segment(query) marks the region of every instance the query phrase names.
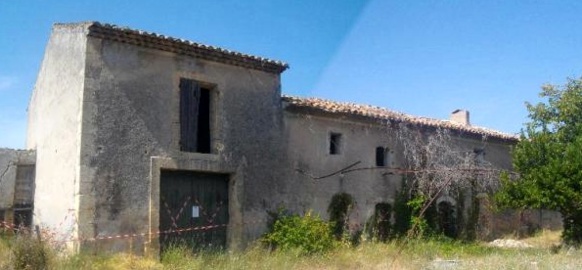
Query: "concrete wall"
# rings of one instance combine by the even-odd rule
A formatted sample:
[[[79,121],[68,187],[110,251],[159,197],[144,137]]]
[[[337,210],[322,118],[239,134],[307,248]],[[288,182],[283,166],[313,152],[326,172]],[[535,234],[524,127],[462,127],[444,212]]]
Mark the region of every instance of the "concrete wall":
[[[62,25],[54,27],[47,45],[39,73],[28,108],[29,118],[27,141],[27,148],[36,150],[37,157],[36,170],[35,223],[42,225],[60,233],[69,234],[75,231],[75,215],[77,190],[79,185],[81,122],[82,97],[85,71],[86,29],[83,25],[66,26]]]
[[[144,233],[157,231],[159,218],[159,175],[161,169],[176,169],[226,173],[230,174],[230,210],[229,245],[233,247],[257,236],[258,231],[244,224],[267,216],[263,206],[277,196],[277,184],[282,182],[278,169],[281,165],[283,151],[280,94],[280,75],[212,62],[160,51],[89,37],[87,49],[87,61],[85,85],[83,96],[81,155],[81,183],[79,197],[79,233],[81,238],[130,233]],[[208,84],[212,88],[214,101],[212,107],[214,118],[211,154],[179,152],[179,81],[181,77],[192,79]],[[128,242],[112,241],[106,244],[116,249],[126,249]],[[133,243],[135,250],[143,249],[143,243]],[[149,244],[155,247],[157,239],[153,237]]]
[[[13,209],[16,204],[21,204],[32,205],[32,195],[34,192],[34,175],[32,175],[32,179],[19,179],[18,170],[19,166],[30,166],[35,164],[35,152],[32,150],[19,150],[3,148],[0,148],[0,220],[3,220],[9,224],[13,223]],[[2,228],[2,224],[0,224],[0,228]]]

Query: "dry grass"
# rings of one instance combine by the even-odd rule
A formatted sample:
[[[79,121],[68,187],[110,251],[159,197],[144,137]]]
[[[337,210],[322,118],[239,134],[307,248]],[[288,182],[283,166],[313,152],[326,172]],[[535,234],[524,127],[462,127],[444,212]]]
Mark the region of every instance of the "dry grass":
[[[9,269],[10,262],[9,260],[11,251],[5,239],[0,235],[0,269]]]
[[[310,256],[303,256],[294,251],[270,252],[258,246],[251,247],[246,252],[211,253],[194,255],[185,249],[175,248],[163,256],[161,261],[124,254],[111,256],[77,255],[64,258],[55,258],[51,269],[196,269],[497,269],[582,269],[581,251],[551,248],[559,243],[559,232],[543,231],[534,237],[521,239],[535,248],[521,249],[506,249],[489,247],[483,243],[465,244],[459,242],[430,240],[424,241],[413,241],[404,246],[399,255],[400,244],[365,243],[355,248],[341,247],[328,253]],[[11,251],[7,240],[0,240],[0,269],[10,269],[9,261]]]
[[[560,231],[541,230],[543,231],[538,232],[534,237],[530,237],[522,240],[524,241],[524,242],[538,248],[545,248],[550,249],[560,245],[561,239],[561,231]]]

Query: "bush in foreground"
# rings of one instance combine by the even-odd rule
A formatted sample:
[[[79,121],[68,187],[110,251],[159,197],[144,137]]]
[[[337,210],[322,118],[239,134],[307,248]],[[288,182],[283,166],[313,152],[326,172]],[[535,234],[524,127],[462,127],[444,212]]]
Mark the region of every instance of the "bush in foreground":
[[[41,241],[30,232],[23,230],[17,234],[5,240],[8,246],[10,251],[8,255],[8,265],[14,269],[50,269],[55,256],[55,251],[46,243]]]
[[[279,216],[275,222],[272,231],[266,234],[262,241],[272,247],[284,250],[299,250],[300,253],[305,254],[319,253],[332,249],[336,243],[333,234],[333,224],[323,220],[318,216],[309,212],[302,216],[297,215]]]

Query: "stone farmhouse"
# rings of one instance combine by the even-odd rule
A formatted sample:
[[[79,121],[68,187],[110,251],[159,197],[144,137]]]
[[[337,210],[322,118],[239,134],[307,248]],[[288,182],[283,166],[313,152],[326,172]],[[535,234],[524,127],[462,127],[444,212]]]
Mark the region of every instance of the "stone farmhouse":
[[[285,63],[165,36],[96,22],[54,24],[28,108],[29,119],[25,150],[0,149],[0,220],[8,224],[34,224],[56,231],[72,249],[134,250],[140,252],[157,251],[172,239],[190,238],[192,245],[203,244],[239,248],[262,235],[267,229],[268,212],[283,207],[297,214],[311,209],[325,218],[331,198],[338,193],[349,193],[357,202],[353,221],[362,224],[374,213],[377,203],[392,203],[402,181],[402,175],[384,173],[380,170],[362,170],[315,180],[308,175],[323,176],[357,162],[362,167],[402,167],[402,142],[386,133],[394,123],[406,123],[424,130],[443,128],[453,131],[457,142],[470,151],[478,148],[486,152],[485,159],[498,169],[511,169],[510,146],[518,141],[515,136],[470,125],[468,112],[459,110],[447,121],[412,116],[377,107],[281,95],[280,74],[289,67]],[[534,219],[543,222],[541,214]]]

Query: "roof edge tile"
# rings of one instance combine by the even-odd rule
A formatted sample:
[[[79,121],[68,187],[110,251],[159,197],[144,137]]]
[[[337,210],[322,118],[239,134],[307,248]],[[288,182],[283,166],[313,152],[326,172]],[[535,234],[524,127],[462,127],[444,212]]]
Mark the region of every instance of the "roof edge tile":
[[[508,141],[519,141],[518,136],[478,126],[469,126],[456,123],[451,121],[411,115],[399,112],[376,106],[343,102],[338,102],[317,98],[306,98],[284,95],[282,95],[282,101],[286,102],[289,106],[301,108],[309,108],[332,114],[339,114],[356,116],[379,120],[385,120],[402,122],[429,127],[442,128],[484,136],[496,138]]]
[[[94,21],[86,21],[88,22],[70,23],[55,23],[55,27],[85,26],[88,30],[88,36],[113,41],[180,54],[217,62],[248,68],[254,69],[271,73],[279,74],[289,68],[288,64],[284,62],[252,55],[217,47],[155,33]]]

